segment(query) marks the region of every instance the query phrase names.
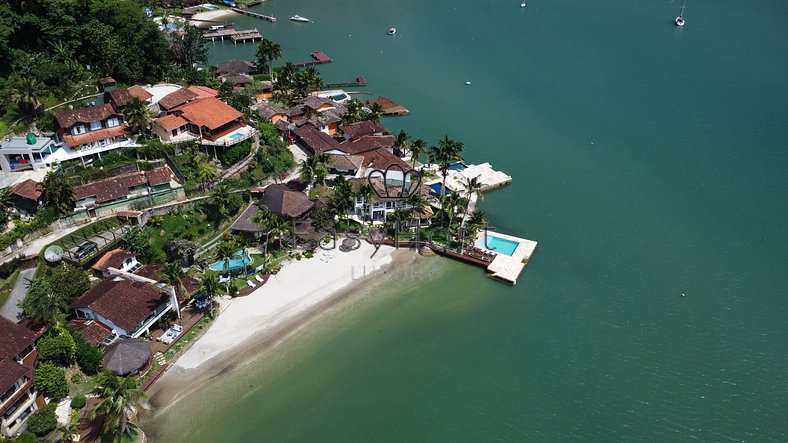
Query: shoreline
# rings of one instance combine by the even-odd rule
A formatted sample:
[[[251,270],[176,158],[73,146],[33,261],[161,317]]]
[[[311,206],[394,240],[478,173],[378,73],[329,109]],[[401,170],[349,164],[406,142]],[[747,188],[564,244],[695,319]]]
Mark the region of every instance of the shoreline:
[[[320,260],[321,252],[311,259],[290,262],[264,285],[245,297],[231,299],[204,334],[188,348],[148,390],[149,411],[145,414],[149,419],[167,410],[202,386],[204,381],[215,379],[231,372],[273,350],[289,338],[308,327],[327,313],[366,288],[379,284],[385,280],[371,278],[385,274],[390,270],[411,264],[417,255],[416,251],[383,246],[370,258],[375,247],[363,241],[358,249],[347,253],[334,250],[334,259],[328,263]]]

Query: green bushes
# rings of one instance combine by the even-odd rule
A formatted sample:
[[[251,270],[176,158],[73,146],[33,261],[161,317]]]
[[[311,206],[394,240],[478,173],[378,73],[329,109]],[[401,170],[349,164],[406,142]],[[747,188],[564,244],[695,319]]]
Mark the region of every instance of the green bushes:
[[[18,443],[38,443],[39,441],[35,434],[32,434],[34,433],[28,431],[23,433],[18,437],[16,438],[15,442]]]
[[[251,143],[247,142],[244,142],[226,151],[222,156],[221,162],[225,166],[230,166],[235,164],[239,162],[248,155],[251,151]]]
[[[4,249],[11,245],[18,239],[20,239],[33,232],[46,227],[58,219],[59,216],[56,209],[52,208],[41,208],[31,220],[27,221],[21,221],[17,222],[14,228],[10,231],[0,235],[0,249]]]
[[[50,335],[43,337],[38,341],[39,357],[42,362],[48,362],[64,366],[69,366],[74,358],[75,346],[75,342],[71,335],[65,332],[55,335]]]
[[[85,407],[86,403],[86,397],[83,395],[80,395],[76,396],[72,399],[71,404],[72,409],[81,409]]]
[[[96,374],[101,370],[102,364],[102,351],[91,344],[85,341],[81,335],[74,336],[76,344],[75,356],[81,370],[86,374],[91,375]]]
[[[55,413],[56,403],[51,403],[45,407],[33,412],[28,419],[28,427],[30,431],[39,436],[42,436],[54,430],[57,426],[57,418]]]
[[[56,367],[52,363],[44,362],[38,365],[35,372],[35,388],[43,393],[54,401],[58,401],[65,397],[68,393],[68,384],[66,378],[64,369]]]

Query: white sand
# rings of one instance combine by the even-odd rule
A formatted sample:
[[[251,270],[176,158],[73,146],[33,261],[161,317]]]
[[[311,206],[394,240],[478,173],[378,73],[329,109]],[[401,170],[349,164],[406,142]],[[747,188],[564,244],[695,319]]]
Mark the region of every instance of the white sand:
[[[237,13],[228,9],[220,9],[218,10],[202,12],[195,14],[189,19],[195,21],[190,21],[190,24],[198,26],[202,26],[206,27],[210,26],[210,23],[206,23],[202,21],[221,21],[224,19],[238,15]]]
[[[295,323],[314,306],[327,301],[334,295],[373,274],[392,263],[395,248],[382,246],[372,258],[375,248],[362,240],[360,248],[351,252],[331,251],[333,258],[322,262],[323,253],[319,248],[314,258],[290,262],[277,274],[271,276],[267,283],[247,296],[232,299],[211,325],[209,330],[180,357],[172,368],[177,372],[199,368],[223,353],[243,346],[247,340],[263,341]]]

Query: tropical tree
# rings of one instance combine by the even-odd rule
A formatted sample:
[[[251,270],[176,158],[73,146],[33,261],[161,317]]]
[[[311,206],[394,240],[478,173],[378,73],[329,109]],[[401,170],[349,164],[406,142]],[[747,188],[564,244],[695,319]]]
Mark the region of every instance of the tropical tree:
[[[92,392],[102,400],[91,413],[94,418],[98,415],[104,415],[104,431],[116,436],[129,435],[136,435],[136,427],[131,423],[145,395],[133,377],[121,377],[105,370],[95,378],[97,385]]]
[[[172,33],[175,37],[171,47],[177,61],[179,65],[185,68],[192,68],[199,64],[203,64],[207,62],[207,51],[201,31],[192,25],[186,25],[183,33]]]
[[[289,221],[282,217],[275,214],[273,214],[269,223],[270,232],[277,238],[280,251],[283,247],[283,240],[288,234],[292,232],[292,227]]]
[[[427,143],[425,140],[418,138],[420,139],[416,139],[410,144],[409,149],[412,163],[412,167],[416,168],[415,167],[417,162],[420,155],[426,152],[427,148]]]
[[[215,165],[209,160],[204,160],[197,165],[197,176],[198,180],[201,184],[201,187],[205,190],[206,185],[217,177],[218,173]]]
[[[353,207],[354,195],[351,183],[339,175],[334,183],[333,192],[330,199],[330,204],[342,218],[347,218],[348,210]]]
[[[208,300],[210,304],[209,313],[214,314],[214,307],[216,299],[220,296],[221,283],[220,283],[218,274],[209,270],[203,274],[200,284],[200,291]]]
[[[445,198],[445,184],[449,169],[454,161],[459,161],[463,160],[461,153],[464,148],[464,143],[449,139],[446,134],[439,142],[437,146],[430,147],[429,154],[429,161],[438,165],[440,171],[442,175],[442,182],[440,196],[442,203]]]
[[[120,241],[121,246],[127,251],[138,253],[145,259],[149,258],[151,247],[149,238],[141,227],[135,226],[128,230],[123,236]]]
[[[267,39],[263,39],[258,43],[256,54],[258,65],[263,68],[268,68],[269,75],[272,76],[273,70],[273,61],[279,59],[282,55],[282,53],[280,45]]]
[[[2,231],[7,227],[11,214],[11,210],[14,206],[14,198],[10,191],[10,188],[3,188],[0,192],[0,231]]]
[[[229,186],[224,183],[218,183],[211,191],[210,204],[214,209],[217,220],[221,220],[227,217],[232,204],[232,192]]]
[[[308,189],[309,189],[316,184],[324,184],[328,171],[326,166],[329,160],[329,156],[321,153],[307,158],[301,163],[299,170],[299,177],[303,180],[309,182]]]
[[[166,262],[161,273],[164,278],[164,281],[171,286],[177,291],[185,294],[186,290],[183,284],[183,279],[186,275],[181,266],[180,261]]]
[[[370,108],[369,106],[369,112],[366,113],[364,120],[372,121],[375,122],[379,122],[383,116],[383,110],[382,106],[378,103],[374,103]]]
[[[39,98],[46,93],[46,86],[38,80],[35,76],[29,75],[20,75],[15,77],[10,81],[11,85],[10,96],[12,102],[16,104],[23,113],[30,115],[37,112],[41,105]]]
[[[18,302],[18,307],[22,309],[25,314],[37,323],[56,324],[64,319],[68,308],[68,303],[61,297],[52,291],[48,280],[39,276],[27,281],[28,292],[25,297]]]
[[[223,261],[225,270],[229,270],[229,263],[233,258],[237,250],[235,246],[232,242],[228,241],[221,241],[217,248],[216,255],[217,259]]]
[[[398,155],[403,155],[401,154],[407,151],[410,145],[410,141],[411,137],[405,130],[401,130],[396,136],[394,145],[395,153],[398,153]]]
[[[401,232],[403,224],[407,222],[409,218],[408,214],[400,208],[396,208],[393,212],[387,215],[386,219],[394,228],[394,232],[397,233]]]
[[[341,119],[341,124],[345,125],[357,122],[361,120],[362,111],[362,107],[360,103],[356,100],[352,98],[345,103],[346,112]]]
[[[356,190],[356,197],[364,201],[364,206],[365,216],[369,221],[371,227],[372,224],[372,216],[371,212],[372,200],[375,195],[374,189],[367,182]]]
[[[148,108],[147,102],[143,101],[136,97],[132,97],[126,104],[123,111],[124,117],[134,131],[147,134],[150,130],[151,121]]]
[[[70,212],[74,209],[75,197],[73,187],[67,177],[63,174],[51,171],[45,175],[42,184],[44,206],[55,208],[59,214],[65,214]]]
[[[466,205],[465,212],[467,213],[470,202],[475,195],[477,198],[477,202],[483,198],[483,194],[481,192],[483,185],[478,179],[478,177],[468,178],[466,177],[462,184],[463,184],[465,192],[466,197],[468,200],[468,205]]]

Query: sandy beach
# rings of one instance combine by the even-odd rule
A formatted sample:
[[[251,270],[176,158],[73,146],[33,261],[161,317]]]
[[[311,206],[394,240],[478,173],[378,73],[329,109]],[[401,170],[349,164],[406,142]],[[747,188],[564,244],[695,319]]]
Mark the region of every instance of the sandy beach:
[[[218,10],[202,12],[193,15],[190,19],[190,24],[194,26],[206,28],[211,25],[211,21],[228,21],[227,19],[240,15],[228,9],[220,9]]]
[[[375,247],[363,241],[358,249],[344,253],[336,249],[325,253],[319,250],[313,258],[287,263],[278,274],[271,276],[267,283],[248,296],[224,300],[221,312],[205,334],[197,340],[151,388],[149,395],[155,408],[170,405],[199,385],[201,380],[227,372],[259,352],[272,347],[316,318],[334,303],[342,299],[361,285],[375,282],[370,277],[382,274],[397,264],[411,263],[415,252],[383,246],[375,253]]]

